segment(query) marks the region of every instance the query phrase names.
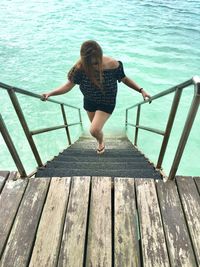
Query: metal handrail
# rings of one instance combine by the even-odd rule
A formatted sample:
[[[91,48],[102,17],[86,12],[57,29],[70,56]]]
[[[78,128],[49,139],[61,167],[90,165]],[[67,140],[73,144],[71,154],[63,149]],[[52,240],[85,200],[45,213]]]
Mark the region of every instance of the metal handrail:
[[[135,127],[135,134],[134,145],[136,145],[137,147],[138,130],[141,129],[149,131],[154,133],[163,135],[163,140],[160,151],[156,168],[161,170],[161,167],[169,139],[173,125],[177,110],[180,100],[183,89],[191,85],[194,85],[194,94],[190,109],[182,132],[173,162],[171,168],[168,178],[170,180],[174,179],[186,144],[190,132],[200,103],[200,77],[194,76],[193,78],[175,86],[156,95],[147,100],[138,103],[126,109],[126,117],[125,124],[127,129],[127,125]],[[167,95],[174,92],[175,93],[172,105],[166,126],[165,131],[163,131],[144,126],[139,125],[140,116],[141,110],[141,105],[142,105]],[[136,124],[128,123],[128,113],[130,109],[137,108]]]
[[[41,99],[41,95],[39,94],[34,93],[23,89],[11,86],[4,83],[1,83],[0,81],[0,88],[2,89],[9,90],[13,90],[18,93],[29,96],[36,98],[37,98]],[[46,101],[52,102],[57,104],[61,104],[65,106],[69,107],[79,110],[81,109],[75,106],[71,105],[58,101],[51,99],[48,98]]]
[[[28,176],[27,175],[25,170],[18,153],[16,149],[8,131],[1,115],[0,113],[0,131],[3,137],[13,159],[21,176],[24,177]]]
[[[8,91],[8,93],[12,103],[26,136],[28,141],[37,163],[38,167],[43,166],[38,150],[33,139],[33,135],[55,130],[65,128],[68,141],[69,145],[71,144],[71,140],[70,136],[69,127],[74,125],[78,125],[78,124],[82,125],[82,122],[80,108],[61,102],[50,99],[45,100],[60,105],[64,124],[52,127],[40,129],[32,131],[29,128],[17,97],[16,93],[19,93],[28,96],[41,99],[41,95],[22,89],[5,84],[0,82],[0,88]],[[2,116],[0,116],[0,128],[2,135],[9,150],[17,167],[22,178],[27,176],[24,168],[18,154],[16,149],[13,143],[3,120]],[[76,109],[78,112],[79,118],[79,122],[75,123],[68,124],[64,106]]]

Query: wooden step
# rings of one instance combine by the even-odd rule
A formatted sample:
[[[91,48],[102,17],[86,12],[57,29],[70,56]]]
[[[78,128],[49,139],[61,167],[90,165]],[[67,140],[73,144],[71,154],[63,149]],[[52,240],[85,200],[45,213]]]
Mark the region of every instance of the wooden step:
[[[200,212],[200,177],[179,177],[174,181],[163,182],[162,180],[129,178],[125,177],[118,178],[81,176],[82,177],[52,177],[19,179],[15,181],[7,179],[2,191],[0,199],[1,214],[0,235],[2,241],[0,267],[12,267],[17,266],[21,267],[66,266],[74,267],[81,266],[141,266],[164,267],[168,266],[187,267],[196,267],[200,265]]]
[[[48,167],[52,168],[56,168],[75,169],[91,169],[100,170],[105,169],[120,170],[124,169],[128,170],[133,169],[148,169],[152,168],[153,170],[153,166],[149,165],[148,163],[143,161],[141,162],[121,162],[123,163],[115,162],[98,162],[94,161],[82,162],[74,162],[58,161],[54,161],[48,163],[45,167],[48,168]]]
[[[157,172],[151,169],[132,169],[128,170],[124,169],[119,170],[105,169],[96,170],[94,169],[67,169],[67,170],[63,168],[45,168],[43,169],[39,169],[37,172],[37,177],[53,177],[66,176],[64,177],[71,176],[102,176],[121,177],[125,177],[144,178],[148,178],[161,179],[161,175]]]
[[[76,156],[68,154],[65,155],[61,154],[59,156],[55,156],[53,160],[59,161],[72,162],[86,162],[84,163],[91,162],[95,162],[93,161],[100,162],[116,162],[120,163],[127,162],[143,162],[147,161],[144,157],[140,155],[133,157],[119,157],[103,156],[96,155],[94,156],[86,156],[88,157],[82,156]]]
[[[141,153],[132,151],[128,151],[126,150],[122,152],[121,150],[115,150],[111,149],[109,150],[105,150],[104,154],[101,155],[97,154],[95,150],[88,150],[90,149],[84,150],[68,150],[68,149],[59,154],[62,155],[71,155],[80,156],[84,156],[105,157],[131,157],[144,156]]]
[[[46,163],[45,168],[39,168],[36,174],[36,177],[49,176],[99,176],[122,177],[153,178],[157,179],[161,179],[160,173],[156,171],[152,164],[146,159],[142,153],[138,151],[128,139],[124,137],[118,139],[114,138],[106,138],[106,147],[105,151],[102,155],[97,154],[96,149],[97,143],[94,138],[88,137],[83,137],[62,152],[51,161]]]

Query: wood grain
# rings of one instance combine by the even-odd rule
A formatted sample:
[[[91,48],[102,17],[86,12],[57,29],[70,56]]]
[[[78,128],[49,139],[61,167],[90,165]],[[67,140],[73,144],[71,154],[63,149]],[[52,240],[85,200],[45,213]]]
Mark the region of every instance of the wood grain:
[[[112,265],[112,238],[111,215],[111,178],[107,177],[92,177],[92,187],[90,208],[89,223],[88,243],[87,250],[86,266],[111,267]]]
[[[200,195],[200,177],[194,177],[194,179],[196,183],[199,193]]]
[[[0,227],[0,256],[2,255],[3,251],[5,245],[10,232],[11,228],[21,200],[27,184],[27,180],[21,180],[23,179],[15,181],[11,180],[7,180],[7,181],[0,196],[0,216],[1,220]]]
[[[197,190],[197,188],[192,177],[177,177],[176,179],[180,196],[184,210],[185,215],[187,220],[187,222],[191,237],[198,264],[200,265],[200,196]]]
[[[114,178],[114,190],[115,202],[114,209],[115,215],[114,219],[115,223],[114,227],[115,253],[115,266],[117,267],[125,266],[136,267],[140,266],[139,241],[139,234],[137,213],[136,209],[135,198],[134,179],[130,178]]]
[[[10,172],[8,171],[0,171],[0,194],[2,190],[7,178],[8,178]]]
[[[169,261],[168,257],[167,250],[163,228],[157,196],[154,181],[153,179],[144,179],[135,179],[136,185],[137,199],[139,216],[139,220],[141,233],[142,253],[144,266],[160,267],[169,266]]]
[[[47,190],[48,190],[49,178],[43,179],[30,179],[24,195],[21,203],[13,226],[5,249],[2,258],[0,262],[0,267],[8,267],[12,266],[19,267],[23,267],[27,266],[32,248],[38,223],[39,221],[43,206]]]
[[[170,259],[171,265],[173,266],[192,267],[196,267],[195,257],[192,248],[192,246],[187,228],[184,216],[175,181],[169,181],[165,183],[162,181],[157,181],[157,189],[160,205],[166,237]]]
[[[70,195],[68,207],[66,216],[65,225],[62,242],[60,254],[58,264],[59,267],[63,266],[68,266],[72,267],[83,266],[85,246],[86,236],[87,219],[88,209],[89,196],[90,182],[90,177],[73,177]]]
[[[62,234],[65,215],[69,192],[70,182],[71,177],[60,177],[62,178],[52,177],[49,190],[45,204],[40,222],[38,229],[35,243],[34,248],[29,266],[29,267],[48,266],[56,266]]]

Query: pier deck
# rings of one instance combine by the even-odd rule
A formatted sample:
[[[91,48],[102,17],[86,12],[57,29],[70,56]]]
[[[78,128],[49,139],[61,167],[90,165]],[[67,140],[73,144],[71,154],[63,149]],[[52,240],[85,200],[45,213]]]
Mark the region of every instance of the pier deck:
[[[88,176],[64,177],[53,177],[21,179],[14,180],[16,173],[0,172],[0,221],[0,267],[19,267],[28,266],[32,267],[61,266],[77,267],[82,266],[153,266],[183,266],[187,267],[200,266],[200,177],[176,177],[175,181],[164,182],[160,180],[140,178],[135,177],[131,178],[92,177]]]

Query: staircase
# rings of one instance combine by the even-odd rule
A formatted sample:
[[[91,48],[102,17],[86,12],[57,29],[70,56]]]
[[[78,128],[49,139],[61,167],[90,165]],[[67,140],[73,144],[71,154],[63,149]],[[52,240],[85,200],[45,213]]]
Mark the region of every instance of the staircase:
[[[40,167],[35,175],[35,177],[80,176],[98,176],[121,177],[144,178],[149,178],[160,179],[162,178],[160,174],[142,153],[138,151],[126,137],[114,138],[106,138],[106,149],[104,154],[98,155],[95,150],[97,145],[96,141],[91,137],[83,136],[76,142],[53,158],[50,162],[49,160],[44,167]]]

